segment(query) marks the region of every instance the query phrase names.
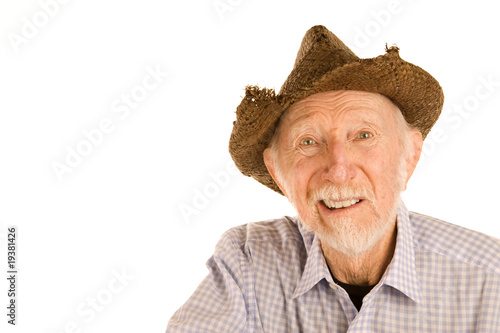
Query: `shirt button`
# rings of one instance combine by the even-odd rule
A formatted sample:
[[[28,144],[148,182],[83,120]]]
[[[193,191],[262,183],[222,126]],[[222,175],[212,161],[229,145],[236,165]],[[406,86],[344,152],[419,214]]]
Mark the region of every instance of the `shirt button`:
[[[337,286],[335,284],[331,283],[329,285],[331,289],[336,290],[337,288]]]

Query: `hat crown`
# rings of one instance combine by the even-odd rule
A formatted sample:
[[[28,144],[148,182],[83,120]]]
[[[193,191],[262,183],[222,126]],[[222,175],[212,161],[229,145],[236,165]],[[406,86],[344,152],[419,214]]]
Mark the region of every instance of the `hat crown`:
[[[345,64],[358,61],[359,59],[339,38],[323,26],[318,25],[309,29],[302,40],[292,71],[281,87],[279,95],[290,95],[298,90],[306,90],[314,86],[317,80],[326,73],[338,67],[344,66]]]

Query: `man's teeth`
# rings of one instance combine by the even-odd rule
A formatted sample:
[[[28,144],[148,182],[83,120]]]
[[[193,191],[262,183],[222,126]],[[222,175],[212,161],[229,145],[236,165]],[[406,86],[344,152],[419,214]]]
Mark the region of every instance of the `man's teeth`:
[[[326,206],[330,209],[337,208],[345,208],[360,202],[360,200],[354,200],[356,199],[351,200],[341,201],[336,201],[325,199],[323,201]]]

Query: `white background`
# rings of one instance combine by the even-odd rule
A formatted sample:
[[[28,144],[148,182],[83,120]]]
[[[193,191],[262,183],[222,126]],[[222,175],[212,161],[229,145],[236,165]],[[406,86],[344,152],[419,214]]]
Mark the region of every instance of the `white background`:
[[[0,247],[0,277],[6,275],[6,226],[18,225],[18,326],[7,325],[7,280],[0,279],[0,331],[21,332],[163,332],[171,315],[189,297],[206,273],[205,263],[221,233],[233,226],[295,213],[285,199],[252,180],[234,172],[227,146],[235,110],[248,83],[279,89],[292,67],[301,39],[308,28],[319,23],[325,25],[364,59],[384,54],[385,43],[399,45],[401,57],[427,70],[442,84],[446,97],[444,113],[427,140],[425,160],[418,167],[404,196],[407,208],[500,238],[499,187],[500,56],[498,7],[494,1],[270,1],[259,0],[127,1],[66,0],[56,1],[1,0],[0,5]],[[94,131],[105,118],[113,123],[112,131],[102,136],[82,160],[59,180],[52,164],[65,162],[69,151],[86,141],[83,131]],[[141,84],[148,74],[147,68],[169,73],[126,115],[114,112],[123,94],[141,93]],[[126,274],[126,281],[116,280],[117,274]],[[211,198],[202,199],[204,190]]]

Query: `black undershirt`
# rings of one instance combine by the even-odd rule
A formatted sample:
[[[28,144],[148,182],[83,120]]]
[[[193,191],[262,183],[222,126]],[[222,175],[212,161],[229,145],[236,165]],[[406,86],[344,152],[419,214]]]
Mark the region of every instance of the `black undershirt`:
[[[346,284],[339,281],[332,275],[334,281],[346,291],[357,310],[360,311],[362,305],[363,299],[371,290],[374,286],[362,286]]]

